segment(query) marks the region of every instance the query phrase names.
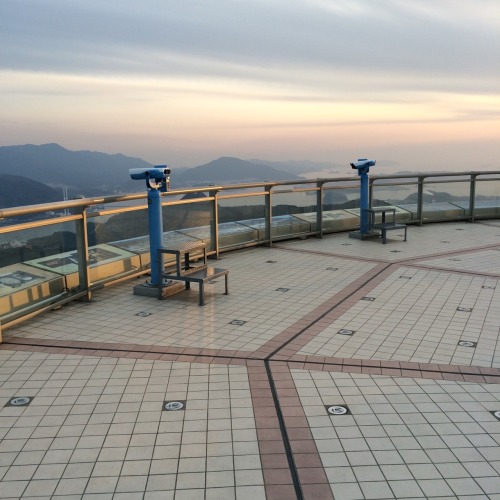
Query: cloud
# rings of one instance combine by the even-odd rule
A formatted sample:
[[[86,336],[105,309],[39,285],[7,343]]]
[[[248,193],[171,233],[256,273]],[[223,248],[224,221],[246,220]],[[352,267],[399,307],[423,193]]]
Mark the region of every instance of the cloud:
[[[381,139],[380,131],[370,138],[370,128],[386,127],[403,142],[405,133],[432,141],[432,131],[441,126],[438,136],[452,137],[459,123],[484,122],[481,129],[490,139],[500,108],[499,92],[500,2],[496,0],[441,0],[437,2],[422,0],[194,0],[88,0],[79,3],[63,0],[0,0],[0,129],[8,131],[8,140],[34,133],[47,143],[68,138],[67,147],[86,138],[114,141],[114,146],[173,149],[194,148],[196,143],[221,154],[237,154],[238,147],[264,145],[278,152],[291,144],[287,135],[293,130],[293,148],[298,147],[300,136],[309,132],[303,147],[325,152],[330,148],[329,134],[350,143],[361,140],[373,144]],[[80,144],[81,149],[98,147],[91,144]],[[35,142],[30,136],[18,142]],[[258,150],[248,155],[263,156]],[[465,124],[458,135],[464,137]]]
[[[499,45],[500,20],[495,25],[491,16],[495,10],[494,3],[487,0],[471,3],[467,0],[433,3],[418,1],[344,1],[308,0],[293,2],[273,0],[246,2],[231,0],[172,0],[168,2],[149,0],[139,2],[107,1],[68,2],[57,0],[26,0],[21,4],[15,0],[2,0],[1,66],[7,69],[93,74],[146,74],[164,78],[199,75],[203,76],[268,81],[285,81],[290,76],[309,87],[334,84],[337,74],[358,74],[364,88],[370,88],[370,73],[383,77],[387,86],[394,76],[418,87],[421,75],[453,78],[472,88],[481,81],[480,87],[499,80],[500,64],[494,64],[494,47]]]

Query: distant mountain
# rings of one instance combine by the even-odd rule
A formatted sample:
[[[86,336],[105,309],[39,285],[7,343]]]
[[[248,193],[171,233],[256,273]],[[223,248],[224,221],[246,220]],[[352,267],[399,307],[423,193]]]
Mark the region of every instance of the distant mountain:
[[[218,159],[197,167],[192,168],[177,175],[172,174],[172,186],[176,188],[196,186],[205,186],[209,184],[228,184],[252,182],[259,182],[283,180],[299,180],[303,178],[292,173],[288,173],[266,165],[261,165],[236,158],[230,157],[222,157]]]
[[[0,146],[0,175],[9,175],[18,174],[56,189],[59,194],[63,186],[67,188],[69,199],[80,195],[92,197],[122,193],[141,192],[145,190],[145,183],[131,180],[128,173],[129,168],[150,168],[152,165],[139,158],[128,157],[121,154],[108,154],[91,151],[71,151],[56,144],[32,145]],[[305,178],[326,177],[341,175],[354,175],[349,166],[331,162],[319,162],[306,160],[290,161],[244,160],[232,157],[221,157],[206,164],[192,168],[173,168],[171,178],[172,188],[184,188],[214,184],[235,184],[251,182],[280,181],[293,181]],[[373,170],[373,174],[385,174],[399,167],[398,163],[388,160],[377,162],[377,168]],[[36,198],[38,203],[53,200],[47,192],[47,198]]]
[[[56,144],[46,144],[42,145],[25,145],[0,147],[0,174],[8,174],[19,173],[26,177],[51,186],[66,186],[71,196],[82,194],[86,196],[97,196],[122,192],[137,192],[145,187],[138,182],[131,180],[128,173],[128,168],[148,168],[150,164],[138,158],[127,157],[121,154],[110,155],[103,153],[88,151],[70,151]]]
[[[43,203],[58,201],[63,201],[63,196],[62,191],[54,189],[44,184],[25,177],[14,175],[4,175],[0,174],[0,208],[4,208],[29,205]]]

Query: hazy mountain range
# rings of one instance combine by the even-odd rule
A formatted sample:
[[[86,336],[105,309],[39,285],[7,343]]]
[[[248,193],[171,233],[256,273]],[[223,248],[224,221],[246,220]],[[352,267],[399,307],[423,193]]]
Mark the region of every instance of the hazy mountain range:
[[[138,158],[132,158],[119,154],[111,155],[97,152],[85,151],[70,151],[56,144],[45,144],[43,145],[25,145],[0,147],[0,174],[19,175],[55,187],[65,186],[72,195],[98,196],[121,191],[125,192],[132,191],[137,187],[128,175],[128,168],[150,167],[148,163]]]
[[[67,189],[69,197],[82,196],[94,197],[119,193],[138,192],[146,189],[143,182],[130,180],[128,170],[132,168],[147,168],[153,166],[142,159],[116,154],[112,155],[94,151],[70,151],[56,144],[22,145],[0,147],[0,207],[16,206],[63,200],[63,186]],[[321,168],[326,164],[310,162],[267,162],[263,160],[246,161],[237,158],[223,157],[198,167],[173,169],[171,177],[172,188],[203,186],[210,184],[233,184],[281,180],[297,180],[301,178],[296,174]]]
[[[71,151],[56,144],[22,145],[0,147],[0,207],[18,206],[63,200],[63,187],[67,190],[69,199],[79,196],[96,197],[120,193],[139,192],[145,190],[144,182],[130,180],[128,170],[132,168],[148,168],[153,166],[142,159],[116,154],[108,154],[91,151]],[[310,178],[340,175],[350,176],[354,175],[349,166],[331,162],[297,161],[270,161],[258,159],[246,160],[230,157],[221,157],[206,164],[191,168],[173,168],[171,176],[171,185],[174,189],[215,184],[237,184],[251,182],[280,181],[290,181],[303,179],[305,175]],[[384,161],[384,166],[390,166],[393,171],[398,166],[396,162]]]

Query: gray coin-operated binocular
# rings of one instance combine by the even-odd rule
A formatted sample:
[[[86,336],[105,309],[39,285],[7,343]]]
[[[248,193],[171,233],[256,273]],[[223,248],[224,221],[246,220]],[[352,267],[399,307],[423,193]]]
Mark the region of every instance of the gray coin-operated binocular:
[[[169,180],[170,170],[165,164],[151,168],[139,168],[129,169],[130,177],[134,180],[146,180],[147,189],[157,189],[163,192],[168,191],[170,183]]]
[[[352,169],[357,169],[358,171],[358,175],[366,174],[369,172],[369,168],[375,165],[376,164],[376,160],[366,159],[359,159],[355,162],[350,163]]]

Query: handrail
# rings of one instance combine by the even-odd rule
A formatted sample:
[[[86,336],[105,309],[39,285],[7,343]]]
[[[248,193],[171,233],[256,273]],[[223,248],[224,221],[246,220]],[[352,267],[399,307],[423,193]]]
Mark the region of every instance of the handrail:
[[[79,198],[79,199],[25,206],[0,209],[0,220],[6,218],[21,216],[38,213],[53,211],[57,211],[72,208],[79,208],[108,203],[130,201],[147,197],[147,193],[143,193],[137,194],[116,195],[97,198]]]
[[[450,177],[478,175],[500,175],[500,170],[492,171],[485,171],[481,170],[481,171],[450,172],[423,173],[407,174],[378,175],[370,175],[370,179],[374,179],[401,178],[416,178],[420,177],[424,178],[433,177]]]
[[[25,206],[4,208],[0,209],[0,220],[19,216],[52,211],[59,211],[71,208],[87,207],[95,205],[130,201],[147,198],[147,193],[130,193],[132,194],[112,195],[103,197],[83,198],[79,199]],[[305,179],[283,181],[248,183],[224,185],[210,185],[202,187],[177,189],[161,194],[165,197],[209,191],[224,191],[256,188],[305,184],[351,182],[360,181],[357,176],[344,177]],[[392,179],[410,179],[442,177],[478,176],[485,175],[500,175],[500,170],[494,171],[482,171],[449,172],[381,175],[370,175],[370,182]]]

